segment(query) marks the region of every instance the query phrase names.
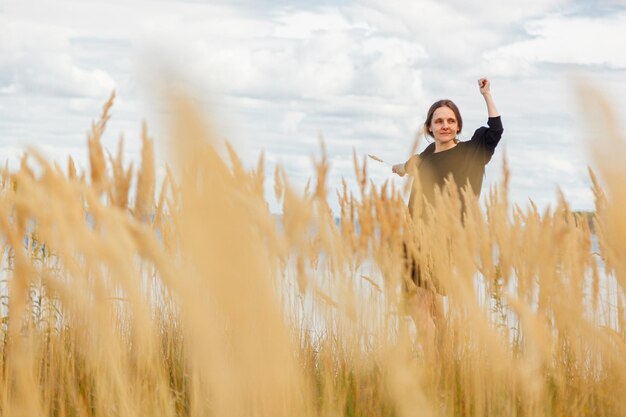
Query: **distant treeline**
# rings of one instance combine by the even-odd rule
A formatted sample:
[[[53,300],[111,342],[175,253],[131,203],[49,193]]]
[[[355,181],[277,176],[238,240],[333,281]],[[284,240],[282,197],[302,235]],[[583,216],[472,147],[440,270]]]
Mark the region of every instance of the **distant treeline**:
[[[593,220],[596,216],[596,215],[595,211],[587,211],[582,210],[578,211],[572,211],[572,213],[577,220],[586,220],[590,229],[592,233],[595,233],[595,229]]]

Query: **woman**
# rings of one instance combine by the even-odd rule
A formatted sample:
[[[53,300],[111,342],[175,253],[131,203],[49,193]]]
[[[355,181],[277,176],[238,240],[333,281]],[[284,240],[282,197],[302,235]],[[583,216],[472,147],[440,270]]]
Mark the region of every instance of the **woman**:
[[[421,187],[421,193],[412,192],[409,201],[409,208],[412,215],[416,213],[416,205],[422,203],[422,195],[425,202],[434,203],[435,188],[444,188],[445,179],[451,176],[459,190],[468,185],[476,196],[480,194],[486,164],[490,161],[503,132],[502,122],[490,92],[490,80],[481,77],[478,81],[480,92],[483,96],[487,107],[488,116],[487,127],[478,128],[469,141],[459,141],[457,135],[462,132],[463,123],[458,107],[450,100],[439,100],[430,107],[424,125],[424,131],[435,140],[423,152],[410,158],[406,163],[394,165],[391,171],[403,177],[407,173],[416,173]],[[435,294],[422,276],[419,265],[415,265],[415,261],[411,260],[410,271],[411,277],[417,288],[415,296],[409,297],[408,306],[412,317],[418,329],[424,336],[428,348],[434,347],[436,313]]]
[[[455,183],[459,188],[465,186],[468,182],[476,195],[480,194],[484,172],[484,168],[491,158],[503,132],[502,122],[490,92],[490,83],[488,79],[482,77],[478,82],[480,91],[486,102],[488,114],[488,127],[481,127],[475,131],[471,139],[465,142],[458,141],[457,135],[462,131],[463,122],[457,106],[450,100],[439,100],[430,107],[424,126],[424,131],[435,140],[421,153],[410,158],[406,163],[394,165],[391,170],[402,177],[413,169],[418,172],[422,191],[424,196],[429,203],[433,204],[435,186],[443,188],[445,179],[450,175],[454,178]],[[409,200],[409,206],[413,212],[416,197],[413,192]]]

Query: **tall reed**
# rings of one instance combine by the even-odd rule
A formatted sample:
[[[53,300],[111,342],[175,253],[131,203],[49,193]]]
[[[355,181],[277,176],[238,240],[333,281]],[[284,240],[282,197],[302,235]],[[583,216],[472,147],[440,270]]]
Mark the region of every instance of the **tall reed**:
[[[581,94],[592,130],[599,121],[607,135],[595,138],[592,147],[599,170],[591,173],[597,208],[591,220],[574,213],[561,195],[557,206],[540,211],[536,206],[511,206],[508,199],[508,167],[503,182],[487,191],[484,203],[449,186],[437,194],[436,204],[420,216],[410,217],[404,202],[405,189],[369,181],[366,160],[353,156],[358,189],[351,193],[346,184],[336,192],[340,212],[331,212],[327,179],[332,174],[324,149],[315,164],[317,181],[302,194],[294,188],[282,166],[274,171],[274,192],[283,209],[279,220],[269,212],[264,190],[265,168],[263,155],[254,170],[246,169],[231,146],[226,161],[217,150],[216,136],[194,105],[174,93],[168,100],[172,110],[170,168],[161,185],[156,184],[153,145],[144,126],[142,160],[138,172],[124,163],[122,140],[115,158],[105,158],[101,142],[114,98],[109,99],[89,137],[89,176],[81,175],[70,157],[66,173],[33,150],[28,152],[19,171],[2,170],[0,196],[0,240],[2,247],[0,350],[0,416],[533,416],[617,416],[626,414],[626,359],[624,297],[626,222],[621,214],[626,198],[622,183],[626,172],[615,156],[625,145],[610,106],[593,89],[582,87]],[[422,264],[425,279],[436,281],[447,294],[441,298],[436,350],[425,349],[426,341],[407,316],[415,290],[404,266],[404,248]]]

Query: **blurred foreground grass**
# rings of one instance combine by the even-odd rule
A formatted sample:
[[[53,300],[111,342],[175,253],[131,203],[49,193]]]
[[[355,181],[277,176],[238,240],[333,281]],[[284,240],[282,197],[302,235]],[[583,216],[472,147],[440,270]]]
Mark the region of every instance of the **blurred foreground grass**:
[[[316,164],[318,182],[303,194],[295,192],[280,166],[274,174],[275,191],[284,211],[279,225],[264,202],[264,166],[262,157],[255,171],[245,170],[233,149],[227,162],[215,150],[214,136],[194,107],[183,98],[172,96],[171,169],[162,184],[156,184],[152,142],[144,130],[141,166],[136,170],[124,163],[122,143],[115,157],[104,152],[100,143],[113,99],[105,105],[101,119],[93,124],[89,139],[90,169],[80,173],[70,159],[66,170],[29,151],[19,171],[2,170],[0,188],[0,242],[2,249],[0,352],[0,416],[626,416],[626,358],[624,298],[626,271],[625,169],[610,154],[624,155],[626,144],[616,127],[597,140],[596,158],[603,189],[592,172],[596,204],[592,235],[587,219],[572,213],[563,197],[554,209],[509,207],[506,181],[486,192],[485,210],[469,197],[464,224],[459,217],[460,196],[446,189],[424,220],[412,221],[401,197],[404,191],[369,183],[365,162],[353,161],[360,189],[355,196],[345,188],[337,193],[342,208],[338,226],[327,202],[334,194],[325,187],[330,168],[323,157]],[[404,313],[402,250],[404,243],[446,288],[445,313],[435,352],[424,353],[420,336]],[[589,88],[580,90],[591,122],[615,124],[609,106]]]

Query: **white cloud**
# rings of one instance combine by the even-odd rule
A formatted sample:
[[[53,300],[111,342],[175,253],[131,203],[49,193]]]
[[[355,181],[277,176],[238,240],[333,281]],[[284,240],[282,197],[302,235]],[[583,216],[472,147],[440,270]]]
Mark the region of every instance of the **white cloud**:
[[[299,126],[302,121],[306,116],[305,112],[290,111],[285,113],[283,117],[282,130],[287,133],[292,133],[297,132]]]
[[[274,22],[272,32],[272,36],[277,38],[298,39],[310,39],[319,33],[338,32],[358,26],[353,26],[337,8],[318,11],[298,11],[292,12],[284,11],[280,12]]]
[[[569,0],[532,0],[515,3],[492,0],[454,0],[443,2],[432,0],[420,0],[408,2],[403,0],[365,0],[354,4],[351,10],[353,19],[363,22],[380,32],[422,45],[430,57],[429,64],[443,69],[447,66],[454,66],[448,69],[458,74],[477,64],[482,54],[516,36],[521,25],[526,19],[542,14],[555,8],[573,2]]]
[[[86,68],[79,65],[70,54],[69,38],[72,31],[45,25],[33,24],[26,21],[11,21],[0,15],[0,85],[4,94],[15,94],[19,92],[68,96],[99,97],[115,88],[115,83],[111,76],[97,68]]]
[[[476,25],[482,25],[493,27],[507,28],[524,20],[550,12],[558,8],[575,3],[571,0],[526,0],[522,2],[506,2],[499,0],[447,0],[446,4],[451,9],[468,16],[472,16]],[[441,19],[444,20],[445,16],[442,15]]]
[[[173,22],[169,26],[174,35],[168,33],[156,38],[144,34],[145,42],[154,45],[158,44],[160,52],[176,62],[194,62],[193,67],[190,71],[195,78],[207,80],[210,86],[222,93],[271,99],[306,99],[325,100],[343,95],[366,95],[394,97],[407,93],[417,96],[421,93],[421,78],[418,67],[426,58],[425,50],[414,42],[372,34],[364,36],[362,26],[348,22],[338,9],[327,9],[317,12],[281,13],[274,25],[275,30],[261,33],[252,30],[247,37],[217,37],[206,34],[201,30],[184,30]],[[188,45],[183,50],[179,45]]]
[[[497,65],[508,69],[511,74],[518,73],[529,74],[529,64],[536,63],[590,65],[605,66],[612,69],[626,69],[626,55],[622,52],[626,50],[626,13],[622,12],[611,16],[595,17],[568,17],[558,16],[534,20],[525,25],[525,29],[532,39],[516,42],[499,48],[486,54],[486,58]]]

